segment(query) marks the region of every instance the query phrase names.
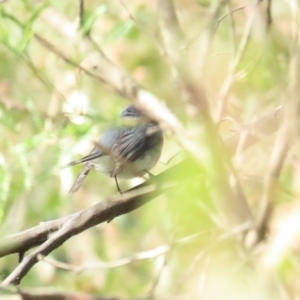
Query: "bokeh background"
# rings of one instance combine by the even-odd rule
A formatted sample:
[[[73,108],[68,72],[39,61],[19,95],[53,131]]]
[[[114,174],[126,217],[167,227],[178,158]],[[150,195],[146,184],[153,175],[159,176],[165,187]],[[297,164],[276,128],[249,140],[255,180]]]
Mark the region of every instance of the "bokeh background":
[[[179,118],[186,129],[194,134],[195,119],[192,107],[181,99],[177,78],[164,50],[160,29],[159,2],[138,0],[84,1],[84,13],[80,16],[80,1],[69,0],[61,1],[9,0],[0,4],[0,208],[1,237],[19,232],[45,221],[65,216],[104,200],[117,191],[113,180],[92,172],[76,195],[69,196],[68,191],[80,168],[60,169],[64,164],[90,152],[94,143],[109,124],[117,122],[120,112],[130,101],[119,95],[109,86],[81,71],[79,67],[101,50],[114,62],[160,99]],[[40,261],[24,278],[21,287],[34,288],[40,287],[127,299],[150,296],[158,299],[298,299],[300,286],[299,241],[299,195],[298,140],[294,139],[284,156],[285,160],[275,186],[276,194],[272,200],[272,213],[267,223],[267,234],[255,245],[248,247],[238,234],[239,228],[230,230],[222,225],[220,214],[213,203],[211,191],[219,188],[210,181],[209,172],[189,181],[133,212],[119,217],[107,224],[102,224],[75,236],[50,255],[50,259],[76,266],[86,266],[82,272],[64,270],[50,262]],[[299,4],[297,0],[240,1],[236,0],[175,0],[174,5],[185,40],[181,54],[189,64],[191,72],[206,93],[212,117],[219,122],[219,134],[225,140],[264,115],[274,112],[279,105],[288,103],[292,96],[289,91],[295,47],[299,38]],[[240,185],[255,217],[266,188],[265,178],[270,173],[271,159],[277,135],[258,132],[259,142],[233,157],[232,163],[240,181]],[[158,174],[179,161],[185,149],[171,131],[166,130],[163,154],[152,174]],[[168,247],[166,253],[130,263],[114,268],[101,268],[100,262],[111,262],[162,246]],[[2,279],[9,275],[18,264],[17,255],[11,255],[0,259],[0,274]],[[68,63],[39,40],[36,35],[43,38],[78,65]],[[143,180],[135,179],[130,181],[121,181],[121,186],[125,191]],[[196,151],[208,147],[200,142]],[[180,153],[170,163],[166,164],[176,153]]]

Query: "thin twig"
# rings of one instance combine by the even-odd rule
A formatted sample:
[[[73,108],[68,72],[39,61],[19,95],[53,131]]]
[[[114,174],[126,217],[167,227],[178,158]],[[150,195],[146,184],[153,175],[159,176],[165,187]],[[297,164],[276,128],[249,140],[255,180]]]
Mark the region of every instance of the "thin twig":
[[[152,299],[154,298],[155,290],[157,286],[158,285],[161,278],[162,274],[164,270],[167,265],[167,253],[165,253],[163,257],[161,259],[160,265],[154,276],[153,282],[152,282],[150,287],[148,293],[149,298]]]
[[[273,19],[272,18],[272,0],[267,0],[267,11],[266,9],[267,13],[267,29],[269,29],[271,27]]]
[[[0,293],[2,298],[6,299],[5,294],[10,299],[35,300],[129,300],[128,298],[124,298],[109,296],[94,296],[83,293],[76,292],[70,291],[61,291],[54,288],[21,288],[13,286],[7,287],[0,287]],[[146,300],[141,298],[136,298],[133,300]]]
[[[242,10],[249,6],[250,5],[244,5],[246,6],[242,6],[231,10],[227,13],[223,15],[218,19],[215,30],[217,30],[222,20],[226,18],[228,16],[232,16],[233,13],[237,11]]]
[[[240,186],[231,187],[229,181],[228,166],[232,164],[226,155],[226,151],[221,150],[222,146],[221,138],[214,123],[210,112],[209,103],[206,94],[199,81],[191,71],[192,68],[181,52],[182,48],[183,39],[178,22],[174,5],[173,0],[165,0],[162,2],[157,0],[158,13],[160,18],[160,26],[166,51],[176,72],[180,89],[181,97],[186,102],[185,109],[189,106],[193,106],[193,120],[196,129],[198,125],[199,132],[203,133],[200,137],[198,134],[196,139],[200,139],[207,147],[204,151],[206,152],[205,159],[200,155],[196,156],[199,161],[210,174],[214,174],[211,178],[219,189],[214,191],[213,200],[226,221],[228,226],[233,226],[240,222],[243,223],[247,219],[253,219],[251,211]],[[194,154],[198,152],[192,143],[190,147],[191,138],[185,142],[189,144],[189,152]],[[217,18],[222,5],[226,2],[222,1],[213,14],[213,19]],[[238,208],[234,211],[228,211],[228,205]],[[229,205],[228,199],[233,202]]]
[[[216,114],[215,120],[219,123],[222,118],[223,113],[228,95],[233,82],[236,69],[243,55],[250,35],[251,29],[253,25],[256,13],[257,6],[260,1],[261,0],[257,0],[253,5],[245,27],[239,47],[236,54],[234,58],[230,64],[225,80],[221,88],[218,96]]]
[[[79,23],[80,27],[82,27],[84,23],[84,0],[79,0]]]
[[[236,33],[235,22],[233,13],[230,13],[229,17],[230,27],[231,28],[230,33],[232,41],[233,49],[233,55],[237,54],[236,53],[237,44]],[[231,12],[233,10],[232,6],[232,2],[233,1],[229,0],[227,2],[228,11]]]
[[[290,146],[294,138],[298,137],[299,120],[300,110],[299,86],[300,78],[300,57],[299,53],[300,47],[300,43],[297,35],[295,38],[295,48],[292,49],[291,57],[292,56],[290,67],[290,84],[285,100],[284,98],[283,115],[283,120],[282,125],[278,133],[273,150],[271,154],[270,163],[266,177],[263,195],[260,204],[258,220],[258,226],[260,230],[260,239],[264,234],[265,228],[268,221],[272,203],[275,203],[277,192],[276,188],[284,163],[285,159],[290,148]],[[298,15],[295,21],[298,27]]]
[[[55,259],[41,255],[42,254],[38,255],[38,259],[47,263],[57,268],[78,273],[95,270],[104,269],[112,269],[116,268],[136,262],[136,261],[149,260],[153,259],[165,254],[170,251],[173,247],[184,244],[189,243],[193,241],[201,235],[199,234],[193,234],[195,235],[188,236],[180,239],[172,243],[172,245],[166,245],[162,246],[149,250],[136,253],[128,257],[120,259],[115,261],[109,262],[100,262],[88,263],[78,266],[73,265],[55,260]]]
[[[150,40],[154,42],[160,52],[161,55],[165,55],[164,49],[161,44],[160,40],[151,32],[149,30],[146,26],[146,25],[133,15],[123,0],[119,0],[121,4],[124,8],[130,18],[134,23],[140,30],[141,32],[146,34],[150,39]]]
[[[40,35],[39,34],[35,34],[34,36],[40,43],[42,45],[62,59],[67,63],[85,73],[90,76],[95,78],[95,79],[99,80],[105,84],[108,84],[103,77],[98,76],[96,75],[92,72],[81,66],[57,48],[55,46]]]
[[[213,41],[213,38],[216,32],[215,25],[218,18],[227,0],[221,0],[223,1],[216,2],[216,7],[212,9],[212,10],[205,29],[201,32],[202,37],[201,40],[201,52],[199,53],[200,63],[198,67],[201,73],[202,72],[203,72],[207,58],[209,52]]]

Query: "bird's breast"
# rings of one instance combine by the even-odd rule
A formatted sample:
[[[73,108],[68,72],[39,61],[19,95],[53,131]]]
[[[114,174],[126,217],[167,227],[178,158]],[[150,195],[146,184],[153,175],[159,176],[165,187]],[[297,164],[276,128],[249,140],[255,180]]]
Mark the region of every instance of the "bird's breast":
[[[122,167],[120,171],[117,175],[118,178],[129,179],[142,176],[146,173],[145,170],[149,171],[155,166],[158,161],[160,157],[161,151],[161,146],[156,146],[146,151],[143,155],[133,162],[125,162],[121,163]],[[116,167],[117,162],[109,156],[103,156],[93,161],[94,167],[96,171],[100,172],[109,176],[113,172]]]
[[[111,171],[115,168],[116,163],[110,156],[106,155],[104,156],[102,156],[95,160],[93,162],[94,167],[96,171],[103,173],[107,175],[110,175]]]

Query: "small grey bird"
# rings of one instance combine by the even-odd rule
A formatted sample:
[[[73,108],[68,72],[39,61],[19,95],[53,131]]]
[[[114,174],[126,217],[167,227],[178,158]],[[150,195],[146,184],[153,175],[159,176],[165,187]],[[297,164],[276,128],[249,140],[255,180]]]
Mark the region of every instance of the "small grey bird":
[[[90,154],[78,160],[69,163],[64,167],[68,167],[83,163],[84,165],[69,193],[75,193],[79,188],[92,168],[97,170],[114,178],[119,193],[121,193],[117,178],[121,178],[128,179],[145,175],[151,169],[155,166],[159,159],[161,154],[163,143],[163,135],[161,130],[157,123],[146,118],[140,110],[133,105],[130,105],[123,110],[120,116],[123,123],[122,125],[108,128],[101,137]],[[130,123],[128,126],[128,120]]]

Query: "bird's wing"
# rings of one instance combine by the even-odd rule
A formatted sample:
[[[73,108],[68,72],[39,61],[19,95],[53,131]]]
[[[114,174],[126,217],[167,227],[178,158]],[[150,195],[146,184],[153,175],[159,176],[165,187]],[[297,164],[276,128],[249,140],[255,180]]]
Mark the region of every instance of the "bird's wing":
[[[102,156],[103,155],[102,151],[94,151],[97,149],[95,148],[90,154],[78,160],[70,162],[71,163],[66,164],[63,168],[71,167],[72,166],[83,163],[91,161]]]
[[[70,167],[79,164],[94,160],[104,155],[109,155],[112,147],[114,145],[118,138],[119,134],[119,130],[117,127],[113,127],[107,129],[99,140],[95,145],[94,149],[92,150],[90,154],[80,159],[69,163],[62,168],[65,168]]]
[[[133,162],[143,155],[147,149],[147,145],[146,141],[148,137],[145,133],[146,128],[143,126],[136,128],[136,127],[129,130],[124,130],[119,136],[111,150],[111,156],[116,162],[116,166],[112,173],[111,172],[111,177],[116,176],[122,169],[124,165],[129,164]]]
[[[93,167],[95,165],[89,161],[85,163],[81,171],[78,175],[74,183],[69,192],[69,194],[72,194],[76,192],[80,187],[88,174]]]

